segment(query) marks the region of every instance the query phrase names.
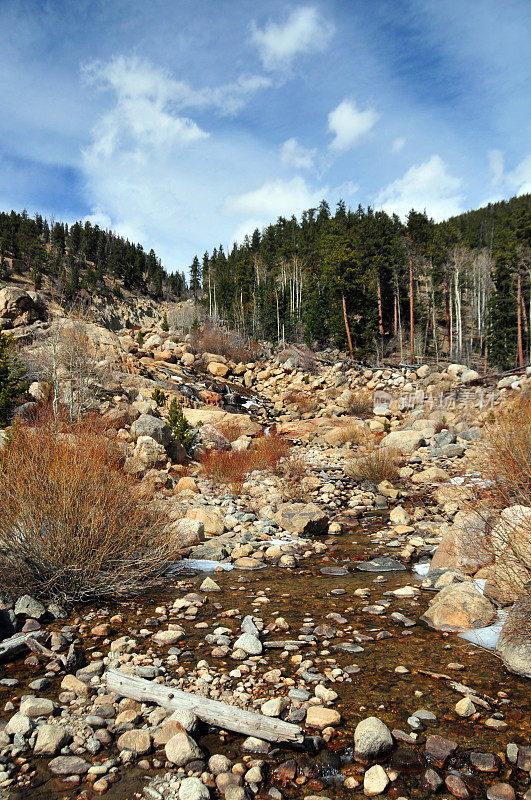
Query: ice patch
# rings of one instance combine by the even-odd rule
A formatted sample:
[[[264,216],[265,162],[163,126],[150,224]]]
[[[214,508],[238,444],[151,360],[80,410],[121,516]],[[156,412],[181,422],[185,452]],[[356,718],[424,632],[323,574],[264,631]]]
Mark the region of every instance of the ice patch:
[[[497,611],[497,620],[493,625],[468,631],[458,634],[460,638],[462,638],[472,643],[489,650],[495,650],[501,630],[508,616],[508,612],[501,609]]]
[[[418,576],[424,577],[428,573],[430,566],[430,562],[420,562],[413,565],[413,570]]]
[[[449,482],[450,484],[458,486],[464,485],[466,487],[468,486],[480,488],[485,488],[492,484],[492,482],[487,480],[482,479],[478,472],[473,474],[462,476],[456,476],[450,479]]]
[[[473,584],[482,595],[484,594],[484,590],[486,583],[486,579],[479,579],[475,578],[477,579],[473,579]]]
[[[183,559],[174,566],[171,571],[179,571],[182,569],[193,569],[201,571],[210,572],[214,571],[216,568],[220,567],[224,570],[229,571],[233,569],[233,565],[214,560],[202,559]]]

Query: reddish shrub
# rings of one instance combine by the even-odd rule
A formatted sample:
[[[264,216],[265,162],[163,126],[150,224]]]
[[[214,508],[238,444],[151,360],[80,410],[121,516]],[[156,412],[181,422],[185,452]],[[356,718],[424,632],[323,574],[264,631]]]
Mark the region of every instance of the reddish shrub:
[[[137,485],[121,468],[122,457],[117,445],[106,436],[97,420],[92,418],[72,423],[44,414],[32,424],[19,423],[13,427],[8,443],[0,458],[0,480],[3,498],[0,507],[0,589],[11,597],[26,592],[47,599],[66,603],[138,593],[160,576],[175,557],[178,545],[168,529],[168,520],[160,509],[156,510],[140,498]]]

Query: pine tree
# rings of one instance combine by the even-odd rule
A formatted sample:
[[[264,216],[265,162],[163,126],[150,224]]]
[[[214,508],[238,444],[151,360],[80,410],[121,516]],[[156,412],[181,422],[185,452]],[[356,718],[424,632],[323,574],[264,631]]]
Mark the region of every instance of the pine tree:
[[[198,257],[194,255],[194,258],[190,267],[190,289],[193,294],[194,298],[197,298],[198,291],[200,290],[200,282],[201,266]]]
[[[164,333],[169,331],[169,325],[168,321],[167,314],[168,313],[164,312],[161,324],[161,329]]]
[[[194,434],[192,429],[185,417],[183,411],[182,404],[178,402],[176,398],[173,398],[169,408],[167,422],[169,428],[175,441],[183,445],[187,451],[192,442]]]
[[[14,353],[14,349],[12,337],[4,333],[0,327],[0,425],[6,425],[14,407],[15,400],[26,392],[29,384],[25,378],[25,369]]]
[[[515,365],[516,357],[517,323],[517,313],[515,275],[517,264],[516,244],[514,234],[506,230],[499,238],[492,278],[493,284],[493,291],[489,306],[488,357],[490,362],[504,369],[508,369]]]

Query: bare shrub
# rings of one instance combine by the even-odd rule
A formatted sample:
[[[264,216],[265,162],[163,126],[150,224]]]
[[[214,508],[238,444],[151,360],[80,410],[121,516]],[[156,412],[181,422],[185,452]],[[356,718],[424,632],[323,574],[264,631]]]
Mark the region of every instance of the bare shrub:
[[[313,411],[317,406],[315,399],[308,393],[301,390],[290,390],[284,395],[283,400],[286,406],[295,405],[299,413],[307,413]]]
[[[245,424],[234,419],[226,418],[215,425],[216,429],[225,436],[226,439],[230,442],[236,441],[240,436],[244,434],[245,428]]]
[[[202,470],[207,477],[222,485],[229,485],[236,491],[240,491],[247,476],[252,472],[258,470],[275,470],[280,460],[287,457],[290,451],[290,444],[279,436],[269,436],[254,440],[248,450],[236,451],[228,451],[210,450],[201,458]]]
[[[476,448],[476,465],[480,470],[483,480],[476,489],[475,496],[467,505],[486,522],[485,533],[480,542],[482,552],[488,551],[506,587],[507,596],[516,597],[531,580],[531,398],[527,392],[520,399],[498,412],[498,417],[485,428],[483,438]]]
[[[1,455],[0,472],[3,500],[0,506],[0,589],[11,597],[28,592],[44,599],[67,603],[139,593],[162,574],[177,553],[178,543],[169,531],[165,514],[142,501],[132,478],[123,472],[121,466],[122,456],[114,442],[106,437],[96,418],[90,418],[77,422],[42,414],[32,425],[21,423],[13,426],[8,444]]]
[[[301,456],[295,455],[291,455],[291,457],[282,459],[278,464],[276,471],[281,479],[282,489],[282,494],[286,500],[302,500],[306,498],[308,493],[308,489],[305,483],[305,479],[308,473],[308,464]]]
[[[317,364],[315,353],[310,348],[300,345],[296,346],[292,345],[282,349],[278,355],[278,360],[280,363],[284,363],[289,360],[293,362],[298,369],[311,373],[315,372]]]
[[[349,400],[346,409],[350,415],[362,418],[366,418],[373,415],[373,400],[370,394],[365,392],[354,392],[352,397]]]
[[[398,468],[401,462],[401,454],[394,448],[387,447],[371,442],[363,447],[350,461],[345,468],[346,473],[356,480],[366,480],[376,485],[385,480],[395,483],[399,478]]]
[[[246,340],[236,331],[226,329],[207,321],[202,328],[195,329],[191,333],[192,340],[190,344],[191,349],[195,354],[210,353],[223,356],[236,362],[248,363],[255,357],[257,348],[254,344]]]

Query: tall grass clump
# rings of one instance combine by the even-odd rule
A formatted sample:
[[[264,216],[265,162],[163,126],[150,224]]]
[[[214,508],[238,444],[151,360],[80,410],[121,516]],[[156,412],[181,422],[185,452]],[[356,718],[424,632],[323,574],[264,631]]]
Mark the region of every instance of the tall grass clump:
[[[395,483],[399,478],[398,468],[401,462],[401,455],[396,449],[369,442],[357,451],[345,468],[346,473],[356,481],[366,480],[376,485],[385,480]]]
[[[240,491],[247,476],[253,471],[264,470],[277,471],[280,460],[287,457],[290,452],[290,444],[279,436],[266,436],[253,441],[248,450],[234,450],[230,451],[210,450],[201,457],[202,470],[205,475],[217,483],[230,486],[234,491]]]
[[[503,410],[497,410],[497,417],[486,426],[482,439],[476,449],[476,462],[483,479],[471,504],[473,509],[485,522],[485,530],[480,543],[483,556],[488,553],[491,562],[497,566],[505,584],[514,597],[523,591],[531,592],[531,394],[527,392]]]
[[[7,444],[0,456],[0,484],[2,488],[2,502],[0,506],[0,592],[12,597],[24,593],[65,604],[139,593],[160,576],[175,557],[178,546],[168,527],[168,521],[160,509],[156,510],[140,498],[134,479],[123,471],[121,454],[94,417],[72,422],[44,413],[31,424],[19,423],[12,427]]]

